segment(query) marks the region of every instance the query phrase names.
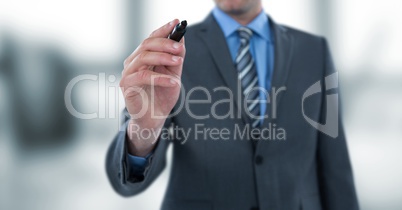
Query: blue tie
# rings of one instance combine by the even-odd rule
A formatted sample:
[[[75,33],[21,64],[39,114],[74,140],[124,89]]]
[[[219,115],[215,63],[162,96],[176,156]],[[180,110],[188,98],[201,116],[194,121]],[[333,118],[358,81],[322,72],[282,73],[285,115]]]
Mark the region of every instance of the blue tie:
[[[251,121],[253,127],[259,126],[260,122],[260,110],[258,82],[258,77],[255,63],[250,51],[250,39],[253,34],[252,30],[246,27],[240,27],[237,31],[240,38],[241,43],[235,62],[236,68],[238,72],[238,78],[241,83],[244,99],[248,101],[247,105],[248,115]]]

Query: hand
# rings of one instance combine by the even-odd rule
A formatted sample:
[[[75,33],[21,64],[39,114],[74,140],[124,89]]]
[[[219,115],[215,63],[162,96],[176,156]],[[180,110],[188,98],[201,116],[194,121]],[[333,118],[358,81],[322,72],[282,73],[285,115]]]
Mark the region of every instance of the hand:
[[[145,156],[152,151],[165,121],[179,97],[180,91],[180,81],[185,53],[184,38],[179,42],[174,41],[167,38],[169,34],[180,21],[176,19],[151,33],[124,62],[124,68],[120,85],[125,99],[126,107],[131,117],[130,123],[127,130],[129,139],[129,153],[138,156]],[[148,139],[141,138],[140,131],[144,129],[153,133]],[[153,114],[150,110],[153,109]],[[147,137],[149,135],[142,135]],[[134,125],[136,129],[133,129]]]

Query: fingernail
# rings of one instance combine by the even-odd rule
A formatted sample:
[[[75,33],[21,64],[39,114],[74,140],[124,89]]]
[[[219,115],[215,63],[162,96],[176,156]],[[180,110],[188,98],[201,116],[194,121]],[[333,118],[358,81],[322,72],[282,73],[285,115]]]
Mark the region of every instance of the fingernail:
[[[173,48],[178,49],[182,44],[178,42],[176,42],[173,44]]]
[[[170,83],[173,84],[178,84],[173,80],[175,79],[170,79]]]
[[[180,57],[178,56],[172,56],[172,60],[176,62],[177,61],[178,61]]]
[[[173,19],[170,23],[169,21],[169,26],[173,25],[174,21]]]

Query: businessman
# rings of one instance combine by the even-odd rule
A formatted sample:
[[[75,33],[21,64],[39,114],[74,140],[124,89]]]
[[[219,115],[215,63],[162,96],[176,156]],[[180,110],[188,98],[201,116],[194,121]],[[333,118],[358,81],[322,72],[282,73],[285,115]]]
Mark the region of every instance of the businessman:
[[[178,42],[168,39],[168,35],[179,21],[174,20],[156,30],[125,60],[120,85],[124,95],[126,105],[124,126],[112,142],[106,158],[106,170],[113,188],[123,196],[135,195],[146,189],[158,176],[165,167],[166,150],[170,143],[173,147],[173,160],[170,180],[161,208],[165,210],[211,209],[226,210],[240,209],[299,210],[356,210],[358,206],[346,141],[340,119],[333,123],[329,123],[334,116],[338,119],[337,101],[330,96],[336,94],[328,90],[336,86],[332,78],[336,74],[325,39],[275,23],[264,11],[260,0],[215,0],[216,6],[204,21],[188,28],[184,39]]]

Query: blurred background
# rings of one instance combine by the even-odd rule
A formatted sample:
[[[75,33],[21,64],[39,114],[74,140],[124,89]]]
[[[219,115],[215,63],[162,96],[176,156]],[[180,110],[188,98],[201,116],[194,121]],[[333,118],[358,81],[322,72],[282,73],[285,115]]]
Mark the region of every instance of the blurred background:
[[[99,209],[158,209],[166,187],[170,164],[157,181],[144,193],[127,199],[117,195],[109,185],[104,168],[105,155],[109,144],[119,127],[119,113],[124,105],[118,86],[123,61],[148,34],[158,27],[174,18],[187,19],[189,23],[201,22],[214,6],[213,1],[157,0],[67,0],[40,0],[36,1],[20,0],[7,1],[0,0],[0,210],[44,210]],[[327,37],[340,77],[346,131],[361,209],[366,210],[402,210],[402,26],[402,1],[398,0],[263,0],[266,12],[277,22]],[[87,116],[87,120],[79,119],[67,110],[64,99],[67,84],[78,76],[83,79],[71,90],[71,107]]]

